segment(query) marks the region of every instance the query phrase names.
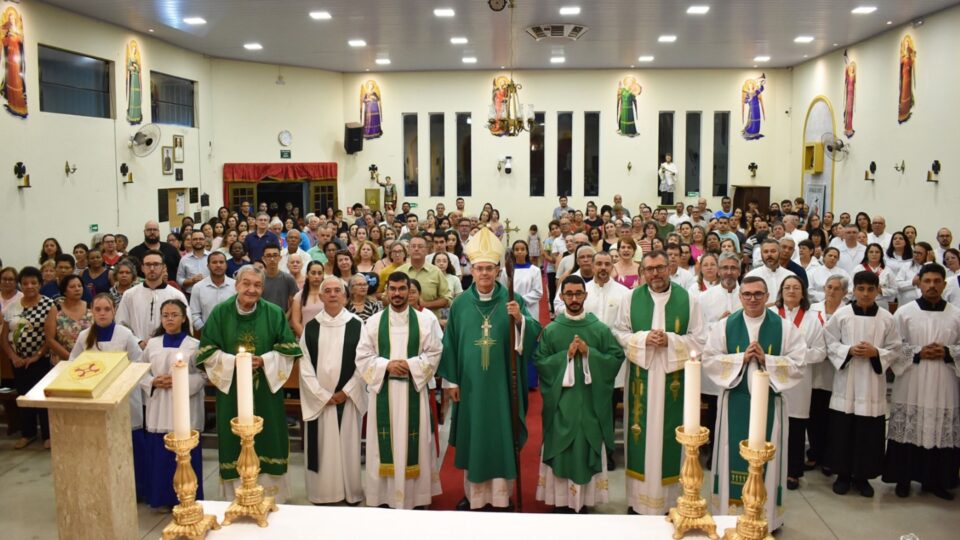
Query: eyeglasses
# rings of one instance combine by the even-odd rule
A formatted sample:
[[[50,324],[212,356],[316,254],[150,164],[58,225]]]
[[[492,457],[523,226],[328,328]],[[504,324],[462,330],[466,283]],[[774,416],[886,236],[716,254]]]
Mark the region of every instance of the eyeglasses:
[[[762,300],[768,294],[765,292],[756,292],[752,293],[748,292],[740,292],[740,296],[745,299],[752,300]]]
[[[661,265],[662,266],[658,266],[644,267],[643,270],[644,272],[653,273],[663,273],[667,272],[668,268],[669,267]]]
[[[562,296],[566,298],[578,299],[582,299],[586,296],[586,292],[580,291],[572,292],[574,291],[562,292]]]
[[[163,266],[164,263],[145,263],[147,262],[143,263],[143,266],[147,268],[154,268]]]

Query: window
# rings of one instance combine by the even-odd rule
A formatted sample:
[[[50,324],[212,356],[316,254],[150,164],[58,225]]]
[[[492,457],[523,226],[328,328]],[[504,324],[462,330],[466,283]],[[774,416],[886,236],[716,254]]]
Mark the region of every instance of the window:
[[[599,164],[600,142],[600,112],[584,112],[585,126],[584,157],[584,196],[599,196]]]
[[[111,71],[111,62],[41,45],[38,45],[40,101],[40,111],[100,118],[112,118],[112,113],[110,89]]]
[[[534,116],[534,124],[531,129],[530,134],[530,168],[529,172],[530,178],[530,196],[544,196],[545,186],[545,159],[544,142],[545,112],[536,112]]]
[[[729,154],[730,120],[730,111],[714,112],[714,135],[713,158],[713,196],[728,196]]]
[[[337,198],[337,187],[335,182],[309,182],[311,203],[311,211],[319,215],[326,212],[327,208],[338,209]]]
[[[256,192],[256,184],[252,183],[230,183],[228,191],[229,195],[229,207],[239,211],[243,202],[248,202],[252,209],[256,209],[257,205]]]
[[[457,125],[456,129],[457,171],[457,196],[467,197],[472,195],[472,150],[471,133],[472,119],[470,113],[457,113],[456,117]]]
[[[430,196],[435,197],[441,197],[445,195],[444,174],[445,170],[444,153],[444,117],[443,113],[429,113],[430,147]]]
[[[189,80],[168,75],[153,70],[150,74],[151,78],[151,105],[152,121],[156,123],[180,125],[190,127],[195,127],[195,82]]]
[[[405,113],[403,116],[403,141],[404,169],[404,196],[410,197],[414,197],[418,196],[418,121],[416,113]]]
[[[686,141],[685,164],[685,192],[690,193],[695,192],[699,194],[700,190],[701,134],[701,112],[686,112]]]
[[[558,112],[557,157],[557,195],[561,196],[565,195],[568,196],[572,195],[572,146],[573,114],[569,112]]]

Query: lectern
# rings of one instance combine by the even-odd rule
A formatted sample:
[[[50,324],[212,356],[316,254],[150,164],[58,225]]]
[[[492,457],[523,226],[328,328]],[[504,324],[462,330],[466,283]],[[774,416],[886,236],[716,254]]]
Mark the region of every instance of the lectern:
[[[45,397],[44,390],[71,362],[59,362],[31,391],[17,399],[19,407],[48,408],[51,431],[52,461],[59,535],[62,540],[100,540],[109,538],[124,539],[139,537],[133,464],[130,415],[127,398],[131,391],[139,391],[137,383],[151,367],[145,363],[130,363],[99,398],[85,399]]]

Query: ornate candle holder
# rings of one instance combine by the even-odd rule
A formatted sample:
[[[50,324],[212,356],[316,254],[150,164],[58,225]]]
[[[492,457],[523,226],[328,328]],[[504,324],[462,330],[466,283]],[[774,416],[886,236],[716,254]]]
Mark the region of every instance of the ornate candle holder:
[[[736,528],[726,529],[724,535],[724,540],[773,540],[773,536],[769,534],[765,508],[767,496],[763,473],[764,465],[774,457],[777,448],[772,443],[766,442],[764,448],[759,450],[750,448],[747,440],[742,440],[739,448],[741,457],[748,462],[748,477],[742,489],[742,499],[744,507],[744,513],[738,517]]]
[[[241,439],[241,449],[237,464],[237,470],[242,484],[236,491],[234,501],[224,514],[223,526],[231,524],[236,518],[249,517],[255,520],[260,527],[266,527],[268,513],[278,510],[273,497],[264,495],[264,488],[257,481],[260,469],[259,460],[254,448],[254,437],[263,429],[263,417],[254,416],[252,424],[242,425],[236,417],[231,420],[231,431]]]
[[[667,518],[675,527],[673,538],[677,540],[683,537],[686,532],[693,530],[700,530],[706,533],[711,540],[718,540],[715,523],[712,516],[707,510],[707,503],[701,496],[701,489],[703,481],[703,472],[699,460],[699,448],[709,440],[710,430],[701,426],[698,433],[685,434],[683,426],[678,426],[675,431],[677,441],[683,445],[685,456],[680,473],[680,482],[683,492],[677,499],[677,506],[670,509]]]
[[[198,488],[198,480],[192,466],[190,452],[199,444],[199,432],[192,429],[190,437],[183,439],[177,439],[174,433],[167,433],[164,437],[165,448],[176,454],[177,465],[173,480],[174,489],[180,503],[172,509],[173,519],[162,531],[162,539],[167,540],[183,537],[193,540],[199,540],[205,537],[210,529],[216,530],[221,529],[214,515],[204,515],[202,506],[196,501],[196,492]]]

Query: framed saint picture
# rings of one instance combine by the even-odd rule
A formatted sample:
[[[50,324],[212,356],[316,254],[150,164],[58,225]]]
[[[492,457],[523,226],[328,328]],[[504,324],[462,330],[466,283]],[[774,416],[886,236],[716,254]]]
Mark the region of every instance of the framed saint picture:
[[[170,175],[174,174],[174,156],[173,147],[169,146],[165,146],[161,148],[162,164],[162,175]]]
[[[173,161],[176,163],[184,163],[184,135],[173,135]]]
[[[175,171],[175,180],[179,182],[184,180],[184,172],[182,168],[176,168]]]

